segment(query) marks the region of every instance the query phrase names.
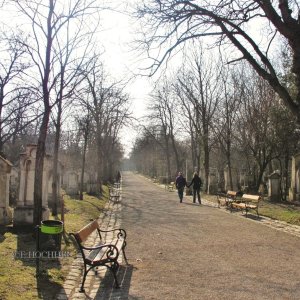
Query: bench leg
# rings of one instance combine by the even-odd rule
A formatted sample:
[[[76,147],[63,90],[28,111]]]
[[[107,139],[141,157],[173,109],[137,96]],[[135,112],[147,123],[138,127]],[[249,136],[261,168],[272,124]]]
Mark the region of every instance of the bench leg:
[[[123,256],[126,263],[128,266],[128,263],[127,258],[125,252],[126,242],[125,240],[122,248],[122,250]]]
[[[84,293],[85,292],[84,285],[86,278],[86,277],[88,273],[93,267],[91,267],[87,269],[85,264],[84,266],[84,273],[83,278],[79,292],[82,293]]]
[[[107,266],[111,271],[113,274],[115,282],[116,288],[120,288],[120,287],[117,277],[117,272],[119,268],[119,264],[116,260],[115,263],[114,261],[110,267],[108,266]]]

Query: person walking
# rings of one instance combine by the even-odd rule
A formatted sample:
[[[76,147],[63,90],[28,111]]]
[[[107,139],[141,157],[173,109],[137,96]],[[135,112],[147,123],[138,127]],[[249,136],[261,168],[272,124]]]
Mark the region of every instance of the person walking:
[[[187,183],[186,184],[186,180],[183,176],[182,172],[179,172],[177,178],[176,176],[175,185],[178,192],[179,200],[180,198],[180,203],[182,203],[183,199],[183,197],[184,189]]]
[[[194,172],[192,181],[191,182],[188,186],[189,188],[192,184],[193,186],[193,203],[196,203],[196,196],[197,194],[197,198],[200,205],[201,204],[200,189],[202,185],[202,181],[197,172]]]
[[[121,173],[122,172],[118,171],[116,177],[116,182],[119,183],[120,183],[121,179]]]

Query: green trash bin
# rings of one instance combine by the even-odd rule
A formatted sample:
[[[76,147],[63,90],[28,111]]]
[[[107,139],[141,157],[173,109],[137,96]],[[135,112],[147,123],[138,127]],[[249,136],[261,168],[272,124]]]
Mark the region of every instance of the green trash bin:
[[[56,220],[43,220],[45,221],[41,221],[41,225],[39,227],[39,250],[44,251],[60,251],[61,249],[61,242],[64,225],[62,221]]]

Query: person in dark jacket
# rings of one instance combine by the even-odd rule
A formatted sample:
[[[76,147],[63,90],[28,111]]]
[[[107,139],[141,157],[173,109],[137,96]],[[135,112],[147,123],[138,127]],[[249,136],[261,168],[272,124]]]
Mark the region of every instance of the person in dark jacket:
[[[182,203],[183,199],[183,195],[184,189],[186,185],[186,180],[183,176],[182,172],[179,172],[177,178],[176,176],[175,185],[178,192],[179,200],[180,198],[180,203]]]
[[[196,203],[196,196],[197,194],[197,198],[200,205],[201,204],[200,189],[202,185],[202,181],[197,172],[195,172],[193,176],[193,178],[191,182],[188,186],[189,188],[192,184],[193,186],[193,203]]]

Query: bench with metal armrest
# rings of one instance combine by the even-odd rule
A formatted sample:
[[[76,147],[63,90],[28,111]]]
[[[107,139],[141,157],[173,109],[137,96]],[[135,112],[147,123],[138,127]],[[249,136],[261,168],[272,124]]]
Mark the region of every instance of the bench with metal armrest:
[[[239,209],[246,212],[246,217],[247,217],[249,210],[255,210],[257,214],[258,218],[259,216],[258,210],[259,206],[259,202],[261,201],[261,197],[258,195],[243,194],[243,195],[240,201],[231,203],[231,209]]]
[[[119,268],[119,262],[118,260],[121,253],[122,253],[125,260],[126,264],[128,264],[125,252],[126,242],[126,231],[120,228],[109,230],[101,230],[99,227],[98,221],[94,220],[76,233],[71,233],[72,236],[74,236],[80,250],[84,264],[84,272],[80,290],[80,292],[84,292],[84,285],[87,275],[89,271],[100,266],[104,266],[108,268],[113,274],[115,280],[116,288],[119,288],[119,283],[117,277],[117,272]],[[98,242],[97,246],[87,246],[86,242],[88,238],[96,229]],[[108,234],[112,235],[112,239],[110,241],[106,241],[104,238]],[[96,274],[98,270],[94,270]]]
[[[165,189],[169,191],[173,191],[174,187],[175,187],[175,183],[173,182],[168,183],[170,184],[165,184]]]
[[[226,194],[225,193],[221,193],[217,194],[217,200],[219,209],[220,207],[221,206],[226,206],[226,208],[231,208],[231,203],[235,201],[237,196],[237,192],[228,190]]]
[[[117,203],[120,199],[120,195],[121,193],[120,188],[120,184],[116,183],[118,184],[115,183],[112,187],[112,185],[108,185],[109,191],[109,199],[112,201],[116,201]]]

